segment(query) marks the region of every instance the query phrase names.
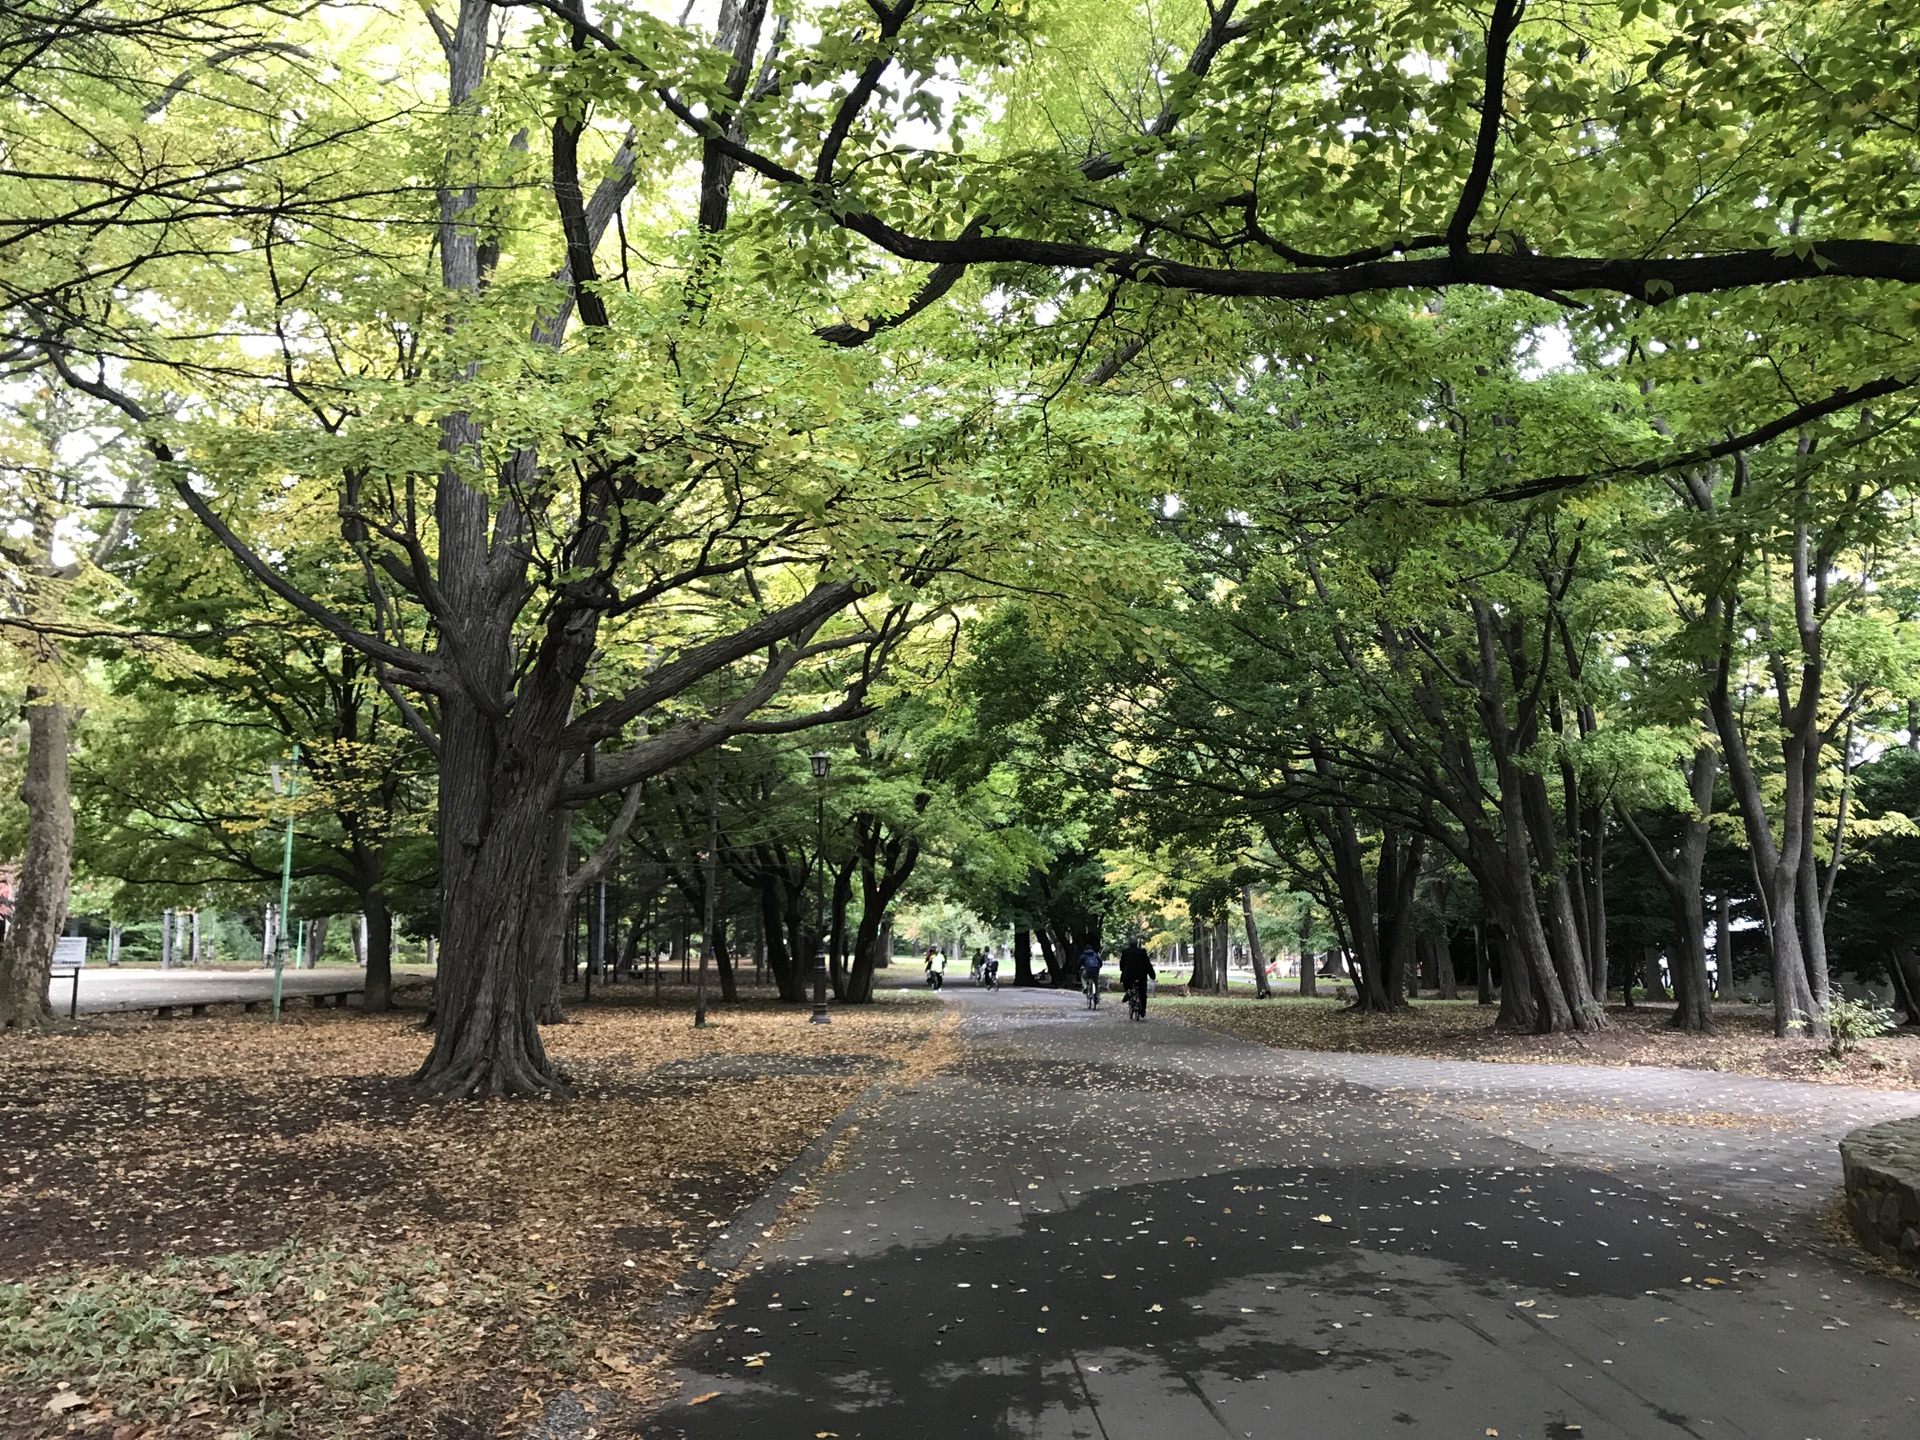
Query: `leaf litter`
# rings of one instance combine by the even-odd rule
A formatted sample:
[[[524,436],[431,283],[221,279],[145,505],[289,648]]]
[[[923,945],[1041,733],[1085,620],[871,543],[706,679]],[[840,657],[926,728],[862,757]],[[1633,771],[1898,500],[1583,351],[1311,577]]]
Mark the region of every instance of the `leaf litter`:
[[[1609,1030],[1579,1034],[1517,1035],[1493,1031],[1493,1010],[1468,1001],[1414,1001],[1407,1011],[1383,1015],[1352,1012],[1340,1001],[1276,997],[1269,1001],[1172,996],[1155,1002],[1167,1013],[1186,1022],[1272,1046],[1320,1052],[1355,1052],[1500,1063],[1667,1067],[1898,1090],[1920,1089],[1920,1032],[1910,1029],[1883,1036],[1836,1061],[1823,1041],[1773,1037],[1770,1011],[1754,1007],[1716,1006],[1714,1034],[1698,1035],[1669,1029],[1670,1007],[1658,1005],[1608,1006]]]
[[[478,1434],[521,1423],[559,1386],[591,1387],[601,1417],[652,1392],[653,1310],[713,1240],[859,1092],[881,1075],[905,1084],[946,1064],[951,1045],[938,1007],[910,995],[835,1013],[833,1026],[809,1026],[802,1010],[749,999],[694,1031],[687,996],[669,988],[663,1009],[636,991],[603,993],[542,1036],[576,1090],[569,1102],[445,1103],[414,1098],[405,1081],[429,1044],[415,1013],[291,1012],[280,1025],[236,1014],[169,1022],[121,1017],[0,1045],[0,1434],[131,1440],[267,1435],[402,1437],[448,1431]],[[747,1064],[700,1066],[707,1057],[746,1057]]]

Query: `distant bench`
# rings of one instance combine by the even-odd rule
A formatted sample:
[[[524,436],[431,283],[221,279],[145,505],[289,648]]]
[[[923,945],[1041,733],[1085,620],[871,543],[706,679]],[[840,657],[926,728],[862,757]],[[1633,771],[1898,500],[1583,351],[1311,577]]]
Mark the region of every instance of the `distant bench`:
[[[64,979],[69,985],[68,1019],[77,1019],[78,985],[80,973],[86,966],[87,937],[59,937],[49,972],[49,1005],[53,1004],[53,991],[55,983]],[[192,1016],[203,1016],[211,1005],[236,1004],[246,1012],[254,1012],[271,1003],[270,997],[228,996],[201,1000],[125,1001],[113,1006],[108,1013],[128,1013],[152,1010],[158,1019],[172,1018],[175,1009],[186,1008]],[[326,1007],[329,1001],[337,1008],[345,1008],[353,995],[362,993],[363,983],[357,979],[352,983],[302,989],[283,995],[283,1006],[305,997],[315,1009]]]
[[[175,1010],[184,1004],[192,1016],[203,1016],[210,1005],[237,1004],[245,1013],[253,1013],[272,1004],[270,996],[254,998],[235,997],[197,1001],[162,1003],[153,1005],[129,1004],[121,1006],[118,1013],[125,1013],[134,1010],[152,1009],[159,1020],[171,1018]],[[296,993],[284,993],[282,999],[283,1008],[300,999],[308,999],[314,1009],[325,1008],[330,1000],[336,1008],[345,1008],[350,997],[362,993],[361,985],[344,985],[318,990],[303,989]]]

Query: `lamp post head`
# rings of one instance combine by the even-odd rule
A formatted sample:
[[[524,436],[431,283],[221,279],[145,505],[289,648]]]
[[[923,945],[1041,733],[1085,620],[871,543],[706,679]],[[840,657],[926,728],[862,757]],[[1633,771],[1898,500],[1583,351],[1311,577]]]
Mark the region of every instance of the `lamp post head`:
[[[813,777],[822,780],[826,778],[829,772],[830,764],[830,757],[825,751],[816,751],[809,756],[809,760]]]

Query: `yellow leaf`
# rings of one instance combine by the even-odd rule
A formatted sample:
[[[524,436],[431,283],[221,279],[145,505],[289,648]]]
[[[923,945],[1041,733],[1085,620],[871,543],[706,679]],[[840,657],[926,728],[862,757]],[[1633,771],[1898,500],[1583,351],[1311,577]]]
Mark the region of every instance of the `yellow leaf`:
[[[688,1399],[687,1405],[696,1405],[705,1403],[719,1396],[721,1392],[716,1390],[703,1393]]]

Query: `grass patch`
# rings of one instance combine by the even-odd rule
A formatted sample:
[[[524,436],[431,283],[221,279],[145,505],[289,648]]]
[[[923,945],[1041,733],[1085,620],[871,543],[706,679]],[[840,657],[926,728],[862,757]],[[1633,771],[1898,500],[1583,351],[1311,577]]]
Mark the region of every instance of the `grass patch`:
[[[530,1265],[506,1274],[463,1268],[451,1252],[396,1246],[373,1257],[356,1256],[331,1246],[292,1242],[263,1253],[169,1258],[147,1271],[109,1270],[0,1285],[0,1377],[11,1391],[35,1392],[43,1411],[88,1421],[131,1419],[173,1428],[212,1416],[237,1436],[325,1432],[386,1408],[403,1374],[417,1375],[474,1357],[491,1331],[539,1307],[544,1277]]]

